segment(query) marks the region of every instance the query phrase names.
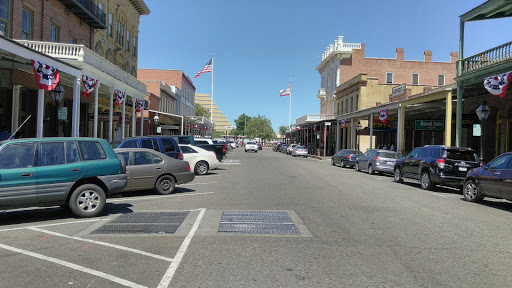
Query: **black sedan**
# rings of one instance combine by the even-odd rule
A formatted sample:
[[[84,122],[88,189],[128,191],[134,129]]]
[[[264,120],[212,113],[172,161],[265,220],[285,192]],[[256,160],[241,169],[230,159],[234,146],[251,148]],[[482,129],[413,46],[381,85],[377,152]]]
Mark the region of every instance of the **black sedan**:
[[[480,168],[476,168],[469,171],[464,181],[463,190],[464,199],[471,202],[476,202],[480,201],[485,197],[505,199],[512,201],[512,151],[499,156],[487,164],[485,164]]]
[[[346,149],[342,149],[336,153],[331,159],[331,165],[336,166],[334,165],[339,165],[343,167],[347,166],[354,167],[356,163],[358,158],[362,155],[364,154],[358,150]]]

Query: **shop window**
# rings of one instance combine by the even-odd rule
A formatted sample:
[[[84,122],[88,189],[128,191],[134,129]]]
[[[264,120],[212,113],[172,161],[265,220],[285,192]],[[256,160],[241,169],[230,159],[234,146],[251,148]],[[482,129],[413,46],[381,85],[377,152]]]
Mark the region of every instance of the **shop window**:
[[[413,73],[412,76],[412,85],[419,85],[419,74],[415,73]]]
[[[9,15],[10,11],[10,1],[8,0],[0,0],[0,35],[5,36],[9,36],[9,30],[10,25],[9,23],[10,19]]]
[[[29,10],[29,9],[24,7],[23,9],[22,16],[22,39],[25,40],[32,40],[33,36],[33,11]]]
[[[126,51],[130,51],[130,32],[131,31],[127,30],[126,41]]]
[[[72,35],[70,35],[69,39],[69,43],[72,44],[77,44],[78,42],[77,43],[77,38]]]
[[[112,13],[108,13],[108,35],[111,37],[113,37],[113,15]]]
[[[387,72],[386,75],[386,84],[392,84],[393,82],[393,73],[391,72]]]
[[[443,74],[439,74],[438,77],[438,85],[440,86],[444,86],[445,84],[445,75]]]

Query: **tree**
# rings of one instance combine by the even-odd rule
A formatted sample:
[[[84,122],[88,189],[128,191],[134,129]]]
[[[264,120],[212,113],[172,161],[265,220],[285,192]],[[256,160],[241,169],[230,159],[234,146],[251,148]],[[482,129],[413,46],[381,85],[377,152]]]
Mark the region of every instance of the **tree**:
[[[284,135],[286,133],[287,127],[283,125],[279,127],[279,134]]]
[[[253,119],[253,118],[249,116],[244,113],[239,116],[238,119],[234,120],[236,127],[236,134],[239,135],[244,135],[244,132],[246,135],[246,133],[245,129],[247,124],[248,126]]]
[[[195,103],[195,108],[194,115],[199,117],[203,116],[209,119],[210,119],[210,112],[200,105],[201,104]]]
[[[275,139],[275,133],[272,128],[271,121],[264,116],[260,115],[252,118],[250,123],[247,124],[246,131],[247,136],[252,139],[255,138],[260,138],[263,140],[270,140]]]

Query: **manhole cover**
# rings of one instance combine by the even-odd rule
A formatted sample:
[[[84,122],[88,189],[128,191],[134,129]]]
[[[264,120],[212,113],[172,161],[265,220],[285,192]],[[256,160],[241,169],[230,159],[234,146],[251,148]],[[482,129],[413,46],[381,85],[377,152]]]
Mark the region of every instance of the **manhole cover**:
[[[295,225],[286,211],[223,211],[222,217],[218,232],[223,233],[257,234],[300,234],[300,232]]]
[[[189,211],[184,212],[139,212],[122,215],[92,232],[91,234],[174,234],[188,215]]]

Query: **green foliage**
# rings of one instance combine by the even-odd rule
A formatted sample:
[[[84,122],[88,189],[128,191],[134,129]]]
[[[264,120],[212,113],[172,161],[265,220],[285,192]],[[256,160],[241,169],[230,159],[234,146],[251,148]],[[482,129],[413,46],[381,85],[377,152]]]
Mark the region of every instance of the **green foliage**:
[[[225,135],[225,131],[216,130],[214,136],[214,138],[221,138],[222,135]]]
[[[287,127],[283,125],[279,127],[279,134],[284,135],[286,133]]]
[[[200,105],[201,104],[195,103],[194,115],[197,116],[203,116],[209,119],[210,119],[210,112]]]
[[[272,128],[271,121],[264,116],[258,115],[257,117],[253,117],[250,122],[247,123],[246,132],[247,136],[251,139],[256,138],[260,138],[264,140],[271,140],[275,139],[276,135]]]
[[[253,119],[253,118],[249,116],[244,113],[239,116],[238,119],[234,120],[235,124],[237,128],[235,129],[236,131],[236,135],[244,135],[246,124],[249,125]]]

